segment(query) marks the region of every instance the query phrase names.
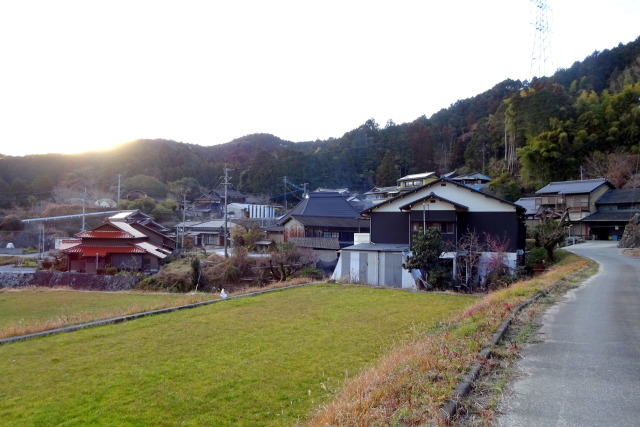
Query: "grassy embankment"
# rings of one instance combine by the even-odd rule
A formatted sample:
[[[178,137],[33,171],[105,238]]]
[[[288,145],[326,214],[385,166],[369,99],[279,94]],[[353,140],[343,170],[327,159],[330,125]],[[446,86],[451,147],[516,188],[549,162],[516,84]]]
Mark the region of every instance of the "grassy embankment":
[[[319,405],[331,400],[347,380],[393,349],[413,341],[436,323],[447,321],[478,299],[470,296],[441,295],[338,285],[311,285],[247,298],[235,299],[194,309],[140,319],[132,322],[95,328],[0,346],[0,362],[3,367],[3,383],[0,387],[0,420],[6,425],[178,425],[291,425],[303,420]]]
[[[597,271],[597,264],[560,250],[562,260],[545,273],[530,280],[518,282],[505,289],[488,295],[466,309],[462,314],[435,326],[408,345],[399,347],[385,356],[376,364],[349,381],[334,400],[324,406],[309,420],[308,425],[333,425],[350,426],[373,425],[425,425],[437,418],[439,410],[450,396],[457,384],[471,368],[479,353],[502,322],[518,305],[536,294],[570,283],[577,283]]]

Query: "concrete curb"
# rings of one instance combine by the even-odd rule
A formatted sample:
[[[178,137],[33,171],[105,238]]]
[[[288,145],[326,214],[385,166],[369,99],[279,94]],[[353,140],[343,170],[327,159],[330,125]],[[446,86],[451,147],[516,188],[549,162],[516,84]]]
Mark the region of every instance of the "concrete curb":
[[[111,318],[53,329],[39,332],[0,339],[0,345],[8,344],[25,340],[63,333],[71,332],[93,327],[121,323],[153,315],[175,312],[179,310],[195,308],[220,302],[230,300],[246,297],[251,297],[263,294],[289,289],[306,286],[314,283],[303,283],[305,284],[292,285],[279,288],[252,292],[235,296],[231,296],[226,299],[219,299],[160,309]]]
[[[497,330],[492,336],[488,345],[481,350],[476,360],[463,380],[458,383],[451,396],[445,403],[440,410],[437,419],[447,424],[456,415],[460,406],[460,402],[462,398],[469,394],[475,381],[476,381],[485,362],[492,357],[492,350],[503,338],[516,315],[525,308],[550,292],[556,286],[551,286],[550,288],[535,295],[517,306],[505,320],[500,324]]]

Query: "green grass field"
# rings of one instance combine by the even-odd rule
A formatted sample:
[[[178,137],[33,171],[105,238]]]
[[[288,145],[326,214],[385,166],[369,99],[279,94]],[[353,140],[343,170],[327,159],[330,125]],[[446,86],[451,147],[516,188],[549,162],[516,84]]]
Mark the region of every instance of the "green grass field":
[[[477,299],[469,296],[440,295],[337,285],[313,285],[256,296],[230,300],[198,308],[144,318],[123,324],[111,325],[0,346],[0,363],[3,378],[0,388],[0,423],[5,425],[293,425],[335,394],[346,378],[354,375],[394,347],[415,337],[435,322],[449,318]]]
[[[70,325],[172,306],[207,300],[216,299],[218,295],[206,294],[189,295],[179,294],[95,292],[58,291],[46,290],[25,290],[17,292],[8,291],[0,292],[0,338],[35,332]]]

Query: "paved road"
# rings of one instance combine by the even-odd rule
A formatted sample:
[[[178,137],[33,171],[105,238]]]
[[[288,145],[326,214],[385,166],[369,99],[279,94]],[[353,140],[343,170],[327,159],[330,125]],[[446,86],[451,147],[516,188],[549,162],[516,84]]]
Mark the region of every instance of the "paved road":
[[[511,385],[500,408],[501,415],[497,421],[500,426],[640,426],[640,259],[623,256],[612,242],[589,242],[565,248],[578,254],[592,258],[600,263],[600,271],[579,288],[568,293],[566,300],[552,307],[544,316],[540,337],[543,341],[524,348],[522,361],[517,362],[521,377]]]

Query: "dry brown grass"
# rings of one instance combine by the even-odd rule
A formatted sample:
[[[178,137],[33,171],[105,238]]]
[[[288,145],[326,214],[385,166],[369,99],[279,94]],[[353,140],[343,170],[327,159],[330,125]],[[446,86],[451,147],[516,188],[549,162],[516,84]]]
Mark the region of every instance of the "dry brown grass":
[[[567,265],[557,266],[532,280],[518,282],[506,289],[492,293],[471,306],[460,315],[447,324],[439,325],[424,333],[417,341],[397,349],[382,359],[376,364],[347,383],[334,400],[323,406],[306,425],[353,426],[401,425],[425,425],[437,419],[439,409],[450,396],[457,384],[477,360],[480,350],[486,345],[505,317],[509,316],[515,307],[533,295],[554,286],[558,281],[587,267],[590,261],[577,259]]]
[[[640,248],[628,248],[630,249],[625,249],[622,251],[623,255],[629,256],[631,257],[640,258]]]

